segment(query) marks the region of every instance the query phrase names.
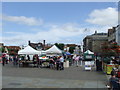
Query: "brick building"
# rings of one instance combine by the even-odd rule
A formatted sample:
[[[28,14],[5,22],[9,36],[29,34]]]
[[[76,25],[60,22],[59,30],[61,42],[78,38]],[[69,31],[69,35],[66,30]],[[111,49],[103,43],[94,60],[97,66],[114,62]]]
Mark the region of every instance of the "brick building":
[[[19,50],[22,49],[18,46],[4,46],[4,52],[10,55],[17,55]]]

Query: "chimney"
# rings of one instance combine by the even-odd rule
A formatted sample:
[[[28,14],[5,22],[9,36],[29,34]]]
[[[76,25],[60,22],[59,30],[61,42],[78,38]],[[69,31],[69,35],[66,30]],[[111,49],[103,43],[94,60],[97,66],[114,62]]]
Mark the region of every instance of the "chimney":
[[[43,44],[45,47],[45,40],[43,40]]]
[[[97,34],[97,31],[95,31],[95,34]]]
[[[43,50],[45,50],[45,40],[43,40]]]
[[[28,42],[28,45],[30,45],[30,39]]]

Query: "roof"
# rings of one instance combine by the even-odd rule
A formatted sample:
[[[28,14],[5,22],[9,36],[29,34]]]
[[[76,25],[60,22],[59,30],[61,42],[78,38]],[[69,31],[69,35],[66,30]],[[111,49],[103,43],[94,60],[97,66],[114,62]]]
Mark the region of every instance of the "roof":
[[[47,50],[46,49],[46,53],[62,53],[62,49],[61,51],[56,45],[53,45],[52,47]]]
[[[19,51],[18,50],[18,54],[40,54],[40,51],[38,51],[34,49],[30,46],[28,46],[23,49]]]
[[[9,49],[15,49],[19,50],[22,49],[18,46],[3,46]]]
[[[95,35],[107,35],[107,33],[95,33],[97,34],[92,34],[92,36]]]
[[[85,54],[95,54],[89,50],[88,50],[83,53]]]
[[[16,55],[17,53],[21,48],[18,46],[5,46],[3,47],[7,49],[7,53],[11,55]]]
[[[37,49],[37,47],[41,47],[43,48],[43,44],[41,43],[29,43],[29,47],[30,46],[35,49]],[[39,46],[39,45],[40,45],[41,46]]]

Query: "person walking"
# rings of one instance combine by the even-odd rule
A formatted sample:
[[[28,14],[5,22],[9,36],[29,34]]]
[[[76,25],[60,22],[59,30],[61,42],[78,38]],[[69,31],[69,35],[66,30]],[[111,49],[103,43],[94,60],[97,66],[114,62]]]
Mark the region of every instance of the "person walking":
[[[82,66],[83,57],[81,55],[79,59],[80,61],[80,66]]]
[[[37,65],[37,67],[41,67],[41,60],[40,60],[38,55],[35,56],[36,61],[34,61],[34,68],[36,63]]]
[[[27,60],[30,60],[30,56],[28,54],[27,56]]]
[[[59,57],[56,61],[56,69],[59,70],[60,68],[60,62]]]
[[[2,65],[5,66],[6,58],[5,54],[3,54],[2,57]]]
[[[52,57],[51,57],[49,61],[49,65],[51,69],[54,69],[55,65],[55,63]]]
[[[60,60],[61,66],[61,70],[64,70],[64,60],[63,56],[60,56]]]
[[[96,62],[96,71],[102,71],[102,61],[97,59]]]
[[[17,56],[15,54],[13,57],[13,65],[16,66],[17,64]]]
[[[75,65],[75,61],[76,55],[73,55],[72,60],[72,62],[73,60],[72,65]]]
[[[75,59],[75,63],[77,67],[80,65],[78,65],[80,57],[78,54],[77,57]]]
[[[18,65],[18,60],[19,62],[18,58],[18,55],[16,55],[16,65]]]

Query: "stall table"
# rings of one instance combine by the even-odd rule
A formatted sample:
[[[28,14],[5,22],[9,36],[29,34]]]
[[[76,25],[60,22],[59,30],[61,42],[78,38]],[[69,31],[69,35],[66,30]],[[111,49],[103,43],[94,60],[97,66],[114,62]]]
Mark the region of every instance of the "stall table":
[[[30,61],[23,60],[19,61],[19,66],[22,64],[23,67],[27,67],[31,64],[35,64],[33,65],[37,64],[37,61]]]

